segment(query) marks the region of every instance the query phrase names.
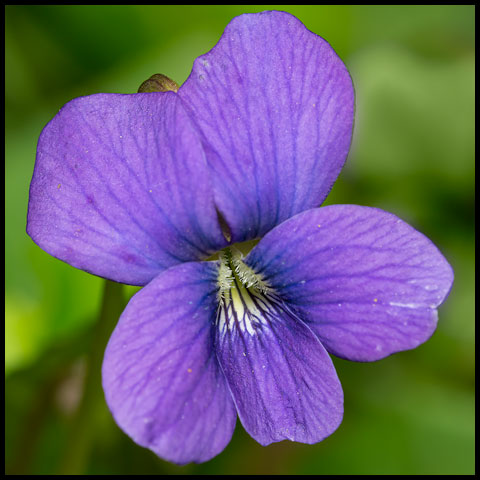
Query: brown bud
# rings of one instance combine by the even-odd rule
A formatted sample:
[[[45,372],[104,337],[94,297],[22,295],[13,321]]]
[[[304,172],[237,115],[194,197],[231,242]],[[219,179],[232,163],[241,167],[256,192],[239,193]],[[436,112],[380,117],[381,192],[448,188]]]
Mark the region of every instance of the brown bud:
[[[141,84],[138,90],[138,93],[163,92],[170,91],[177,92],[179,88],[178,84],[166,76],[162,74],[155,74]]]

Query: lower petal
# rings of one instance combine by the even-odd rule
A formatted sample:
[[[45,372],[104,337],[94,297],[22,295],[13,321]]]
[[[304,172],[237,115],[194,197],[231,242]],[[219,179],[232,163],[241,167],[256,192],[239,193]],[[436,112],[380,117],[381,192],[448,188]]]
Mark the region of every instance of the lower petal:
[[[394,215],[378,209],[351,205],[334,205],[307,211],[293,217],[267,234],[244,261],[291,303],[316,334],[329,352],[346,359],[358,361],[374,361],[396,352],[413,348],[426,341],[434,332],[437,322],[437,308],[447,296],[453,281],[453,271],[444,257],[430,240]]]
[[[207,263],[188,263],[168,269],[161,274],[134,296],[123,313],[107,347],[103,365],[103,385],[107,402],[117,423],[137,443],[152,450],[162,458],[180,464],[191,462],[204,462],[221,452],[230,441],[236,421],[236,411],[229,390],[214,353],[212,329],[216,304],[215,268]]]
[[[278,299],[268,294],[248,293],[245,289],[235,303],[222,300],[217,321],[217,334],[216,343],[217,355],[233,396],[241,422],[249,434],[263,446],[286,439],[306,443],[317,443],[335,431],[341,422],[343,415],[343,392],[331,360],[320,342],[308,327],[303,323]]]

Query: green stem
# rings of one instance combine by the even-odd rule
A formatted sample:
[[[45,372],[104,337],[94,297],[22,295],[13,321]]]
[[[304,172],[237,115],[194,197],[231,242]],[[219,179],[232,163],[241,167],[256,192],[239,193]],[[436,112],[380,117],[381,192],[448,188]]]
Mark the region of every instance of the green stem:
[[[65,451],[60,463],[59,474],[80,474],[84,473],[92,445],[98,412],[98,405],[103,405],[104,399],[101,381],[101,370],[104,352],[109,338],[125,306],[126,302],[122,291],[123,285],[106,280],[100,314],[97,322],[94,327],[92,343],[88,354],[85,378],[83,388],[83,396],[73,419],[69,436],[65,447]]]

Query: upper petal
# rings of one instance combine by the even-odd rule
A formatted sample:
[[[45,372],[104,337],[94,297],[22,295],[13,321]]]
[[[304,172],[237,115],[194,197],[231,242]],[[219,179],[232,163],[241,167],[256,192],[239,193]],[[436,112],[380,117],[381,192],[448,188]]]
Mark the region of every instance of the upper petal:
[[[334,367],[326,351],[312,331],[277,297],[241,287],[237,284],[237,289],[232,292],[232,301],[225,297],[221,302],[216,333],[216,345],[217,355],[233,396],[241,422],[249,434],[263,446],[286,439],[306,443],[316,443],[333,433],[342,421],[343,413],[343,392]]]
[[[177,263],[205,258],[225,244],[218,222],[203,151],[198,137],[177,95],[169,92],[129,95],[101,94],[78,98],[66,104],[44,129],[38,143],[36,163],[30,190],[27,231],[38,245],[52,255],[76,267],[119,282],[142,285],[147,283],[161,270]]]
[[[120,427],[139,444],[149,448],[161,457],[176,463],[201,462],[208,460],[222,451],[230,440],[236,422],[236,411],[224,377],[218,365],[213,346],[213,325],[216,307],[216,268],[206,263],[188,263],[173,267],[162,273],[133,297],[123,313],[106,349],[103,367],[103,385],[107,403]]]
[[[291,216],[321,203],[329,192],[345,161],[351,140],[354,106],[354,93],[351,79],[344,64],[325,40],[306,29],[300,21],[288,13],[271,11],[257,14],[240,15],[230,22],[216,46],[208,53],[196,59],[191,74],[178,93],[185,102],[203,134],[203,143],[212,173],[216,203],[231,229],[233,241],[240,241],[260,236]]]
[[[436,328],[438,307],[449,293],[453,280],[453,272],[449,264],[430,240],[394,215],[378,209],[351,205],[334,205],[304,212],[285,222],[264,237],[246,259],[246,263],[258,273],[283,296],[288,299],[315,332],[329,352],[347,359],[361,361],[377,360],[395,352],[413,348],[428,339]]]

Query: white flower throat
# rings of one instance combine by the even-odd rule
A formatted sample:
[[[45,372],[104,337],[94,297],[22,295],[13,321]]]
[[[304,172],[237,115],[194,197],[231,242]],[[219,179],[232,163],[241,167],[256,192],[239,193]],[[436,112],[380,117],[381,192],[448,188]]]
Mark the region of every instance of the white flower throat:
[[[276,310],[280,305],[271,288],[264,282],[262,278],[243,262],[243,255],[234,248],[230,247],[220,252],[219,258],[220,264],[218,274],[218,297],[217,324],[222,335],[228,332],[247,333],[253,335],[258,333],[275,316]]]

